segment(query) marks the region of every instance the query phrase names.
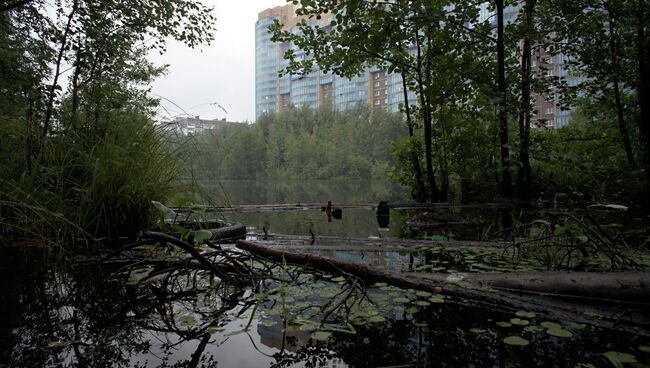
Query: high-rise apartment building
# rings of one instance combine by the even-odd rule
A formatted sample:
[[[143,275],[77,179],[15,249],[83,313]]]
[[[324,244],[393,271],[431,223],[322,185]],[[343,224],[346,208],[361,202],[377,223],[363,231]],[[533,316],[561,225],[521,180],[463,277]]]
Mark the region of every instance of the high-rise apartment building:
[[[291,47],[298,58],[305,58],[303,51],[287,43],[275,43],[271,41],[271,36],[268,32],[268,28],[277,18],[287,31],[295,30],[297,24],[302,18],[295,15],[295,6],[290,4],[265,10],[259,14],[256,24],[256,100],[256,118],[266,112],[277,112],[292,106],[308,106],[312,108],[328,105],[338,110],[345,110],[362,103],[389,111],[395,112],[399,110],[399,106],[404,100],[401,76],[370,67],[361,75],[350,79],[337,76],[317,69],[306,75],[286,75],[279,77],[278,72],[288,65],[282,56]],[[313,25],[326,28],[330,26],[330,16],[325,15],[320,19],[305,19]],[[415,95],[410,92],[409,101],[415,101]]]
[[[296,26],[302,17],[295,15],[295,5],[290,4],[265,10],[259,14],[256,24],[256,100],[256,118],[266,112],[277,112],[292,106],[308,106],[312,108],[329,105],[338,110],[345,110],[360,103],[366,103],[372,107],[394,112],[399,111],[399,104],[404,102],[404,97],[401,76],[370,67],[362,75],[349,79],[326,73],[317,68],[307,75],[286,75],[279,77],[278,72],[287,66],[287,61],[283,57],[284,53],[291,48],[298,59],[306,57],[303,51],[288,43],[273,43],[267,29],[276,19],[289,31],[297,31]],[[534,95],[534,114],[532,121],[534,125],[556,129],[570,122],[572,110],[559,108],[559,93],[553,89],[549,93]],[[569,84],[576,84],[581,79],[570,75],[567,69],[567,58],[563,55],[555,55],[544,49],[537,47],[533,55],[532,66],[536,78],[541,78],[557,76],[566,78]],[[495,29],[497,21],[495,11],[489,7],[489,3],[482,3],[479,10],[479,23],[489,19]],[[507,25],[515,22],[519,12],[519,5],[515,5],[504,8],[504,23]],[[310,24],[327,29],[330,25],[331,15],[325,13],[320,20],[304,18]],[[417,103],[415,94],[409,91],[409,102]]]

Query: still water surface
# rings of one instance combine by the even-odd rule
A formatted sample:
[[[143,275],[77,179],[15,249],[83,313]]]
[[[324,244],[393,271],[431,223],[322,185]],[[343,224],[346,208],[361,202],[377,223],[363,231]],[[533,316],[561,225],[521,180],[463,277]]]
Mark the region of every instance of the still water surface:
[[[205,272],[181,268],[165,273],[165,264],[145,262],[132,267],[118,261],[105,264],[81,262],[73,254],[35,249],[8,249],[0,249],[0,367],[257,367],[396,367],[448,366],[453,367],[568,367],[611,366],[605,352],[629,353],[636,361],[648,364],[650,339],[646,335],[623,331],[613,331],[572,322],[570,316],[561,321],[548,321],[541,317],[482,308],[473,302],[381,285],[364,289],[351,285],[344,280],[281,265],[273,268],[273,277],[244,285],[225,284]],[[381,200],[406,201],[404,190],[386,183],[354,182],[283,183],[223,182],[210,188],[212,200],[219,204],[318,203],[376,203]],[[265,213],[223,213],[250,226],[253,232],[265,227],[275,233],[306,235],[309,229],[320,235],[364,237],[378,234],[373,210],[345,210],[342,220],[328,221],[322,212],[315,210]],[[350,260],[383,265],[388,268],[404,267],[409,257],[395,252],[358,253],[347,254]],[[512,336],[524,338],[529,343],[525,346],[507,344],[504,339]],[[566,332],[562,338],[548,333],[549,322]],[[403,220],[391,220],[391,229],[398,228]]]

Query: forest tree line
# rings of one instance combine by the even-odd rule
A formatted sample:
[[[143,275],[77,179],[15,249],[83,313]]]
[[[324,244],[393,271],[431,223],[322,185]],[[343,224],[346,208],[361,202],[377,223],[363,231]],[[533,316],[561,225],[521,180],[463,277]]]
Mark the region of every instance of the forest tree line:
[[[292,108],[276,113],[267,113],[261,116],[256,123],[226,126],[183,138],[183,145],[190,147],[193,154],[186,156],[185,166],[186,174],[199,178],[254,180],[350,179],[357,180],[396,180],[408,188],[413,185],[413,171],[410,151],[416,149],[423,163],[424,144],[422,139],[409,138],[408,127],[403,114],[371,109],[363,104],[346,111],[336,111],[329,108]],[[592,104],[586,101],[575,111],[573,122],[556,130],[532,129],[530,150],[534,193],[539,198],[552,198],[554,193],[561,192],[587,200],[610,200],[629,201],[638,197],[643,189],[642,176],[628,167],[625,150],[621,149],[618,127],[613,119],[595,118]],[[498,127],[460,117],[450,121],[443,138],[435,144],[447,146],[444,151],[433,151],[433,159],[437,162],[445,162],[450,173],[451,188],[446,189],[462,200],[493,200],[498,192],[499,172]],[[416,188],[410,188],[413,196],[417,195]],[[423,128],[415,128],[416,134]]]
[[[617,0],[585,0],[565,2],[557,0],[489,1],[484,3],[492,15],[482,18],[480,8],[475,2],[403,0],[386,2],[358,0],[332,1],[299,0],[296,13],[302,17],[295,29],[287,30],[278,20],[271,28],[274,41],[290,43],[303,50],[305,58],[288,49],[284,56],[290,63],[281,73],[309,74],[317,67],[322,71],[345,77],[356,76],[370,66],[398,74],[403,78],[404,88],[415,92],[417,101],[409,101],[406,95],[403,109],[409,133],[409,141],[402,155],[402,163],[411,169],[409,184],[420,201],[446,201],[453,176],[464,175],[457,167],[469,164],[456,155],[452,134],[461,126],[463,136],[479,136],[487,130],[489,138],[475,142],[491,144],[490,155],[483,146],[472,160],[480,160],[480,179],[493,181],[500,197],[530,199],[539,194],[539,173],[533,173],[533,97],[535,93],[546,93],[553,101],[557,96],[561,102],[556,108],[578,107],[582,116],[591,123],[592,135],[570,140],[608,141],[615,138],[626,159],[621,163],[614,157],[596,170],[619,173],[622,165],[627,175],[641,181],[645,189],[634,186],[626,188],[635,192],[638,203],[649,204],[650,182],[650,135],[648,82],[650,39],[647,20],[650,10],[647,1]],[[563,76],[550,73],[544,55],[563,57],[564,70],[580,78],[575,84]],[[316,28],[316,20],[322,21],[329,16],[329,26]],[[517,15],[506,20],[506,12],[515,9]],[[556,177],[571,174],[555,172]],[[586,162],[580,166],[592,166]]]

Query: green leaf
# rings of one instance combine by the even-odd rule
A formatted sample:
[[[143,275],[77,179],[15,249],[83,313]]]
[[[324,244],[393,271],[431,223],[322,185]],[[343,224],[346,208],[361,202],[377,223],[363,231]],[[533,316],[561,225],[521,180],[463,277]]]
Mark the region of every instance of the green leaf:
[[[557,328],[557,329],[561,329],[562,327],[558,324],[553,322],[545,321],[541,323],[540,324],[540,325],[548,329]]]
[[[556,236],[560,236],[564,234],[569,229],[565,226],[563,226],[556,228],[554,231],[554,235]]]
[[[476,334],[479,335],[477,334],[482,334],[486,332],[486,330],[478,328],[471,328],[469,331],[472,333]]]
[[[637,359],[632,354],[610,351],[602,354],[617,368],[624,368],[625,363],[631,364],[629,363],[637,363]]]
[[[203,229],[193,232],[193,236],[194,242],[199,243],[201,243],[212,238],[213,235],[211,231]]]
[[[643,352],[650,353],[650,346],[639,346],[639,348],[638,349]]]
[[[331,332],[323,331],[319,331],[312,333],[311,337],[315,340],[322,341],[327,341],[332,335],[332,333]]]
[[[529,344],[529,341],[519,336],[509,336],[505,338],[504,337],[503,342],[508,345],[519,346],[525,346]]]
[[[535,313],[526,311],[518,311],[514,314],[518,317],[523,318],[533,318],[537,315]]]
[[[573,336],[573,335],[574,334],[567,330],[560,328],[551,328],[546,331],[549,335],[550,335],[563,338],[569,338]]]
[[[175,215],[175,212],[171,209],[164,205],[160,202],[156,201],[152,201],[152,203],[157,210],[162,214],[167,215]]]
[[[510,323],[512,323],[514,325],[525,326],[529,324],[530,323],[528,320],[524,320],[517,318],[512,318],[511,320],[510,318]]]
[[[508,328],[506,327],[510,327],[513,325],[509,322],[508,322],[500,321],[502,322],[498,322],[495,324],[499,327]]]

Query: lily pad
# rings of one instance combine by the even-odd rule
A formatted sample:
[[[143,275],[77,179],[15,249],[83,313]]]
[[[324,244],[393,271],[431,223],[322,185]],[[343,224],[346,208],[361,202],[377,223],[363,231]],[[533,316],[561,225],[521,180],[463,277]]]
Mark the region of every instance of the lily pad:
[[[444,303],[444,297],[443,297],[439,295],[435,295],[428,299],[432,303]]]
[[[196,323],[196,319],[191,315],[183,315],[179,317],[179,321],[180,321],[182,325],[189,326],[193,325]]]
[[[545,328],[550,329],[556,328],[559,329],[563,328],[558,324],[553,322],[545,321],[539,324]]]
[[[394,298],[393,301],[399,303],[405,303],[410,302],[410,299],[405,297],[396,297],[398,298]]]
[[[509,336],[505,338],[504,337],[503,342],[508,345],[519,346],[525,346],[529,344],[529,341],[519,336]]]
[[[546,331],[549,335],[550,335],[563,338],[568,338],[573,336],[573,333],[567,330],[560,328],[551,328]]]
[[[514,314],[518,317],[523,318],[533,318],[537,315],[535,313],[527,311],[518,311]]]
[[[428,306],[431,304],[427,301],[417,300],[419,301],[415,301],[414,304],[420,306]]]
[[[574,322],[571,322],[567,327],[571,330],[575,331],[579,331],[585,329],[587,325],[583,324]]]
[[[509,322],[501,321],[499,322],[498,322],[495,324],[499,327],[508,328],[506,327],[510,327],[513,325]]]
[[[517,318],[512,318],[511,320],[510,318],[510,323],[514,325],[525,326],[529,325],[530,322],[528,320],[524,320]]]
[[[643,352],[650,353],[650,346],[639,346],[639,348],[638,349]]]
[[[331,332],[323,331],[319,331],[312,333],[311,337],[315,340],[322,341],[326,341],[330,338],[332,334]]]
[[[637,359],[632,354],[610,351],[602,354],[617,368],[624,368],[624,363],[637,363]]]
[[[470,332],[479,335],[477,334],[482,334],[486,332],[486,330],[478,328],[473,328],[469,330]]]
[[[534,325],[531,325],[524,328],[525,333],[526,332],[535,333],[543,331],[544,329],[543,327]]]
[[[377,315],[375,316],[373,316],[367,319],[369,320],[367,321],[375,323],[384,322],[386,320],[383,316]]]

